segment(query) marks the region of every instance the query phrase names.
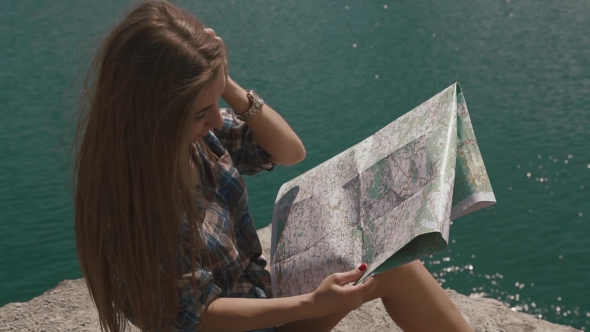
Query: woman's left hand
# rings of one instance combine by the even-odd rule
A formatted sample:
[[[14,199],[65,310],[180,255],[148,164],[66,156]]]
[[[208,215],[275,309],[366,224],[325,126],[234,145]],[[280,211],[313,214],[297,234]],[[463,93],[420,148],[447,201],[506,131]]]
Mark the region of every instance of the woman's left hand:
[[[214,30],[210,28],[205,28],[204,30],[207,34],[223,43],[223,40],[218,36],[216,34]],[[229,78],[227,56],[224,60],[224,73],[226,78],[226,82]]]

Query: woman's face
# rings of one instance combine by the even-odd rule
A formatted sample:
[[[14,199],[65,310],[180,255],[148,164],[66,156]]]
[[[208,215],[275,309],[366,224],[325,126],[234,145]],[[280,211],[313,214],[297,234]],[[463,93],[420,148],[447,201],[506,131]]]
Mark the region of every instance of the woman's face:
[[[215,80],[203,89],[196,101],[193,110],[190,115],[190,119],[192,122],[190,133],[190,143],[195,142],[198,138],[206,136],[210,129],[222,127],[223,119],[218,106],[218,101],[226,86],[226,78],[222,70],[220,70]]]

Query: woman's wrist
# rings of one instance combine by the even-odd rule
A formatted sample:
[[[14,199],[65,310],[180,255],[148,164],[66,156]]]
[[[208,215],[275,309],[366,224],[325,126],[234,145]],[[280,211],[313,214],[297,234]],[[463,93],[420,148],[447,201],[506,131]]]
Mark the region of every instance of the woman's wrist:
[[[305,295],[307,296],[306,301],[306,305],[310,310],[314,317],[311,318],[325,316],[335,312],[334,305],[331,304],[324,298],[319,294],[317,289],[312,292]]]
[[[247,111],[250,107],[250,101],[247,96],[246,90],[240,86],[228,76],[225,89],[221,96],[224,101],[231,107],[236,114],[241,114]]]
[[[306,318],[303,319],[320,317],[326,315],[326,308],[322,308],[315,299],[314,292],[302,295],[301,296],[301,303],[303,314]]]

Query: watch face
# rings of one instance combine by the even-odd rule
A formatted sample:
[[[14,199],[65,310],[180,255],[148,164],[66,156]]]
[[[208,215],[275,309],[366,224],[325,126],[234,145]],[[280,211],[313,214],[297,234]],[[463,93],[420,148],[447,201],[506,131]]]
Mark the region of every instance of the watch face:
[[[255,90],[251,90],[251,94],[253,98],[253,99],[257,104],[261,104],[263,103],[263,99],[262,98]]]

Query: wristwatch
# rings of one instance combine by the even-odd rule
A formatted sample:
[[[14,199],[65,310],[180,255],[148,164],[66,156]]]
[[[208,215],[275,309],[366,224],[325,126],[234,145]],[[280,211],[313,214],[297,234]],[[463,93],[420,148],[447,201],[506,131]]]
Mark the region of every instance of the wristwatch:
[[[249,109],[245,112],[241,114],[236,114],[236,117],[240,120],[245,121],[251,118],[261,110],[264,104],[264,100],[262,98],[256,91],[252,90],[247,90],[247,98],[249,99],[250,103],[251,104]]]

